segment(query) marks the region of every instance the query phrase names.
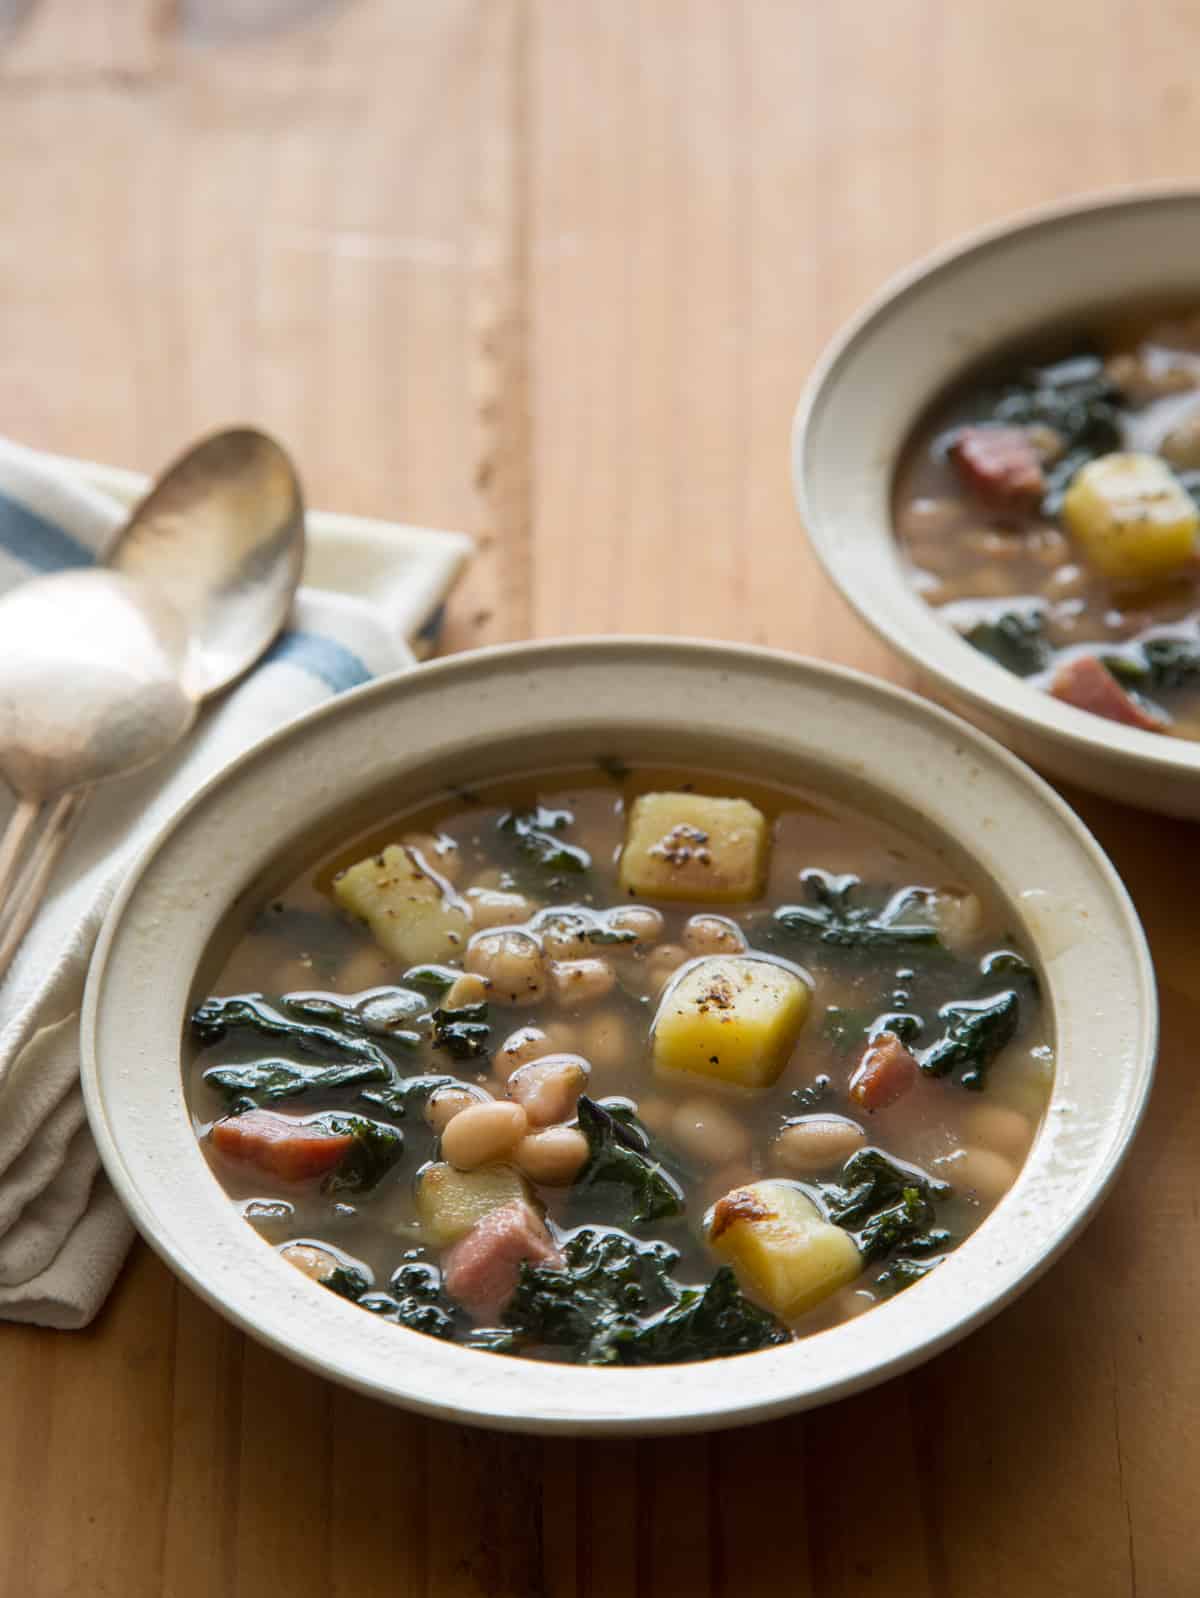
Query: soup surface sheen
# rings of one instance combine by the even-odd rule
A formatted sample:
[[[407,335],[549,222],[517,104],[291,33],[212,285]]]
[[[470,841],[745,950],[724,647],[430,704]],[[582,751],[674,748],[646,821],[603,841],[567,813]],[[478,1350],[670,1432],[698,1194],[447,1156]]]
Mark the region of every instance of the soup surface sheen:
[[[196,1132],[217,1177],[247,1220],[300,1271],[381,1317],[482,1349],[598,1364],[664,1363],[747,1351],[832,1327],[917,1281],[975,1229],[1012,1183],[1045,1109],[1053,1060],[1036,978],[990,892],[896,829],[793,792],[680,770],[628,769],[616,763],[466,792],[406,814],[307,871],[257,912],[190,1022],[189,1094]]]
[[[1102,317],[1097,328],[1049,341],[1027,359],[1005,358],[955,386],[920,424],[900,466],[894,493],[894,524],[917,590],[977,649],[1066,702],[1117,722],[1188,739],[1200,739],[1200,611],[1197,591],[1200,482],[1200,312]]]

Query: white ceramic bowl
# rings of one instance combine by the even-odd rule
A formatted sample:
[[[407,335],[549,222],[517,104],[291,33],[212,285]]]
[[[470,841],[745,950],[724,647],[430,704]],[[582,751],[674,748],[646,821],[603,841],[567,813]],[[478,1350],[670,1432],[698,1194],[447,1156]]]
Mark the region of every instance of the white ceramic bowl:
[[[766,651],[698,643],[614,639],[519,646],[473,653],[363,688],[301,719],[231,765],[166,828],[131,875],[108,918],[91,971],[83,1025],[83,1082],[91,1121],[109,1175],[144,1236],[197,1292],[252,1335],[312,1369],[386,1400],[481,1425],[544,1432],[664,1432],[760,1419],[844,1395],[905,1369],[962,1336],[1026,1286],[1077,1232],[1108,1186],[1135,1129],[1152,1079],[1156,1010],[1151,966],[1138,920],[1118,877],[1081,823],[1044,783],[1001,747],[918,698],[846,671]],[[950,859],[968,854],[997,885],[1044,970],[1060,1059],[1048,1117],[1017,1183],[980,1230],[933,1275],[868,1315],[799,1343],[714,1363],[647,1369],[591,1369],[513,1359],[461,1348],[383,1323],[301,1277],[242,1220],[208,1168],[188,1123],[180,1064],[182,1030],[209,942],[233,904],[254,901],[340,834],[453,784],[606,755],[754,772],[785,783],[799,780],[941,840]]]
[[[823,356],[799,405],[793,429],[793,474],[798,506],[812,543],[830,576],[867,622],[910,663],[937,695],[1049,772],[1109,796],[1177,815],[1200,818],[1200,744],[1118,725],[1054,700],[972,649],[927,606],[905,578],[892,533],[889,500],[897,459],[920,413],[945,385],[986,352],[1055,321],[1130,300],[1180,296],[1200,304],[1200,190],[1161,189],[1110,194],[1039,212],[988,229],[930,257],[896,279],[841,333]]]

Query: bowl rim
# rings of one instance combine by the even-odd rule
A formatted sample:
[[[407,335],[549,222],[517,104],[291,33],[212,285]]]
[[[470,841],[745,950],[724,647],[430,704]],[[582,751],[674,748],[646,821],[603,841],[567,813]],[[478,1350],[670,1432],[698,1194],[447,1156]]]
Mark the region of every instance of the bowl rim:
[[[83,1091],[88,1115],[109,1178],[142,1235],[201,1298],[255,1339],[309,1369],[367,1394],[436,1417],[498,1429],[581,1435],[660,1434],[740,1424],[806,1408],[864,1389],[920,1363],[987,1320],[1040,1276],[1083,1228],[1111,1186],[1144,1113],[1154,1073],[1158,1015],[1151,955],[1129,894],[1096,839],[1055,791],[1004,747],[949,713],[904,689],[854,670],[762,648],[684,639],[612,637],[550,640],[472,651],[365,685],[303,714],[242,754],[200,788],[151,839],[127,875],[106,917],[90,970],[81,1019]],[[163,1194],[187,1178],[183,1169],[150,1172],[152,1158],[143,1147],[130,1159],[111,1123],[110,1082],[136,1076],[136,1047],[102,1061],[100,1037],[109,1003],[119,1006],[129,970],[117,971],[118,993],[108,992],[114,968],[134,962],[138,938],[166,949],[158,924],[140,930],[128,914],[178,842],[267,764],[323,735],[327,727],[388,707],[507,671],[641,666],[657,673],[668,661],[690,671],[750,674],[811,693],[828,691],[845,700],[921,729],[951,757],[962,754],[995,773],[994,792],[1007,788],[1058,845],[1066,841],[1113,920],[1115,990],[1129,1007],[1128,1070],[1121,1076],[1122,1102],[1111,1106],[1110,1142],[1066,1216],[1047,1224],[1032,1257],[1022,1254],[1031,1224],[1027,1213],[1014,1211],[1013,1257],[987,1260],[977,1247],[975,1276],[997,1275],[988,1291],[961,1294],[965,1308],[937,1283],[948,1267],[918,1286],[932,1309],[931,1288],[955,1308],[952,1314],[890,1355],[875,1351],[824,1381],[812,1381],[799,1358],[786,1370],[777,1357],[813,1347],[811,1339],[717,1363],[715,1369],[746,1375],[745,1382],[715,1380],[710,1364],[597,1371],[483,1354],[380,1323],[304,1280],[269,1250],[232,1206],[200,1155],[189,1122],[184,1129],[206,1189],[219,1194],[224,1237],[180,1240],[176,1216],[159,1214],[141,1192],[149,1172]],[[252,1258],[256,1276],[271,1275],[284,1305],[263,1311],[249,1292],[233,1302],[235,1266]],[[368,1327],[387,1332],[390,1362],[386,1380],[367,1361],[356,1364],[355,1342],[367,1345]],[[897,1329],[916,1289],[818,1339],[853,1332],[890,1314]],[[327,1340],[313,1348],[294,1331],[294,1315],[321,1325]],[[1041,1132],[1006,1204],[1014,1203],[1045,1140]],[[545,1399],[554,1382],[572,1395],[569,1402]],[[417,1372],[416,1385],[396,1374],[411,1361]],[[878,796],[885,792],[881,779],[867,778]],[[134,1113],[118,1106],[128,1131]],[[970,1255],[969,1242],[949,1263]],[[177,1039],[183,1012],[173,1012]],[[1023,936],[1043,953],[1027,926]]]
[[[845,361],[882,323],[904,313],[911,298],[960,266],[1025,239],[1100,216],[1177,205],[1200,208],[1200,184],[1188,179],[1121,185],[1022,210],[959,235],[894,273],[849,319],[823,349],[803,389],[792,420],[791,443],[793,495],[810,544],[831,580],[873,632],[923,676],[936,679],[950,698],[1069,749],[1084,760],[1098,758],[1141,773],[1168,775],[1200,773],[1200,744],[1105,720],[1054,698],[976,652],[944,624],[902,577],[888,587],[888,605],[864,593],[856,578],[862,568],[847,558],[833,528],[827,525],[810,494],[811,438]],[[920,407],[914,407],[904,437],[919,420]]]

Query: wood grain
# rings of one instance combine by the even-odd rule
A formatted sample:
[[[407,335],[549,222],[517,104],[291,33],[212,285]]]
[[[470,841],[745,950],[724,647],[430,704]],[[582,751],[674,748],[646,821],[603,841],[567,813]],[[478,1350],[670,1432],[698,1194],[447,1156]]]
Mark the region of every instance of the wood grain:
[[[1023,0],[880,0],[872,7],[799,6],[778,0],[357,0],[352,3],[40,0],[21,24],[0,12],[0,168],[8,220],[0,250],[0,430],[36,445],[152,469],[202,427],[242,417],[279,430],[301,457],[313,502],[472,529],[482,554],[451,609],[449,644],[595,630],[685,632],[789,646],[894,676],[896,668],[819,577],[792,513],[786,437],[799,387],[826,337],[892,270],[963,229],[1033,203],[1116,182],[1191,175],[1200,124],[1193,69],[1200,19],[1190,8]],[[229,1329],[139,1248],[99,1322],[81,1335],[0,1328],[0,1593],[18,1598],[419,1594],[496,1598],[783,1594],[820,1598],[1184,1598],[1200,1589],[1194,1336],[1200,1294],[1187,1263],[1200,1243],[1194,1176],[1200,1103],[1190,1044],[1200,1025],[1189,830],[1071,794],[1129,881],[1154,945],[1165,1006],[1161,1072],[1147,1123],[1113,1196],[1081,1242],[1016,1307],[910,1377],[806,1417],[695,1440],[585,1443],[486,1436],[384,1410],[295,1369]]]

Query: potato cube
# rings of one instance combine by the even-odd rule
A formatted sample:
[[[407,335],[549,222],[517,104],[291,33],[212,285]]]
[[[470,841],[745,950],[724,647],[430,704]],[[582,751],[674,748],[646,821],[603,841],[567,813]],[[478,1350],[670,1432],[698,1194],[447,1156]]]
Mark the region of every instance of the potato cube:
[[[462,903],[444,897],[440,885],[424,871],[411,850],[399,845],[392,845],[340,872],[333,882],[333,894],[342,907],[362,918],[383,950],[403,965],[442,961],[463,952],[470,926],[470,912]]]
[[[783,1070],[808,1013],[811,993],[801,977],[787,968],[758,956],[708,956],[685,968],[665,992],[653,1025],[652,1059],[659,1073],[684,1073],[752,1088],[770,1086]]]
[[[650,793],[637,798],[630,811],[620,865],[620,887],[632,896],[716,903],[753,900],[760,892],[766,875],[768,841],[767,824],[761,812],[747,801],[685,793]]]
[[[1065,524],[1088,561],[1103,575],[1117,581],[1146,582],[1168,574],[1185,564],[1193,553],[1200,517],[1192,500],[1163,460],[1151,454],[1114,453],[1089,462],[1074,477],[1062,503]]]
[[[462,1172],[444,1161],[425,1167],[419,1175],[416,1192],[416,1208],[423,1235],[435,1246],[445,1246],[466,1235],[480,1219],[492,1211],[529,1197],[529,1188],[523,1177],[509,1165],[493,1164]]]
[[[766,1180],[735,1189],[720,1199],[709,1217],[709,1241],[717,1254],[734,1265],[748,1291],[785,1319],[799,1316],[860,1275],[864,1263],[856,1245],[847,1232],[824,1219],[813,1200],[800,1187],[786,1181]]]

